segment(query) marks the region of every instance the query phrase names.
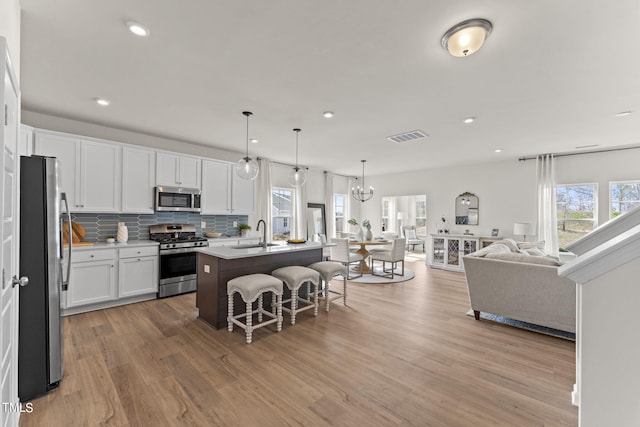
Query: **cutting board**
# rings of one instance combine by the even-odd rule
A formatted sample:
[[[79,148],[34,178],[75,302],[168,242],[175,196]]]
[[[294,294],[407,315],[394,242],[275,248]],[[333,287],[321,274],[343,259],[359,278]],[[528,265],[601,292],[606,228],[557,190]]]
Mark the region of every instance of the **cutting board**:
[[[86,231],[83,226],[75,222],[71,222],[72,242],[73,246],[90,246],[94,244],[87,242],[82,242],[82,240],[86,235]],[[68,245],[69,228],[69,224],[65,221],[63,224],[63,244]],[[89,243],[87,244],[79,244],[81,243]]]
[[[95,244],[91,242],[75,242],[75,240],[72,244],[72,247],[83,246],[92,246]],[[66,247],[69,245],[65,241],[64,246]]]

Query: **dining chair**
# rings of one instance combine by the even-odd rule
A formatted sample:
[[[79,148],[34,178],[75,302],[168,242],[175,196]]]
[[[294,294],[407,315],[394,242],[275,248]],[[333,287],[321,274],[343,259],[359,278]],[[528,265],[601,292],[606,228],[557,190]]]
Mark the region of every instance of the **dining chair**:
[[[363,260],[363,256],[357,253],[353,253],[349,251],[349,243],[347,239],[335,238],[330,240],[332,241],[330,242],[335,245],[330,247],[330,260],[339,262],[347,267],[347,279],[349,280],[363,276],[361,272],[359,275],[349,276],[349,270],[350,272],[349,266],[354,263],[358,263]]]
[[[402,267],[401,272],[399,275],[404,276],[404,259],[406,243],[406,238],[397,238],[394,239],[390,250],[377,252],[371,255],[371,267],[373,275],[387,277],[393,279],[396,274],[395,271],[397,263],[401,263]],[[382,261],[382,274],[377,274],[375,271],[375,261]],[[389,271],[386,267],[386,263],[391,263],[391,268]]]

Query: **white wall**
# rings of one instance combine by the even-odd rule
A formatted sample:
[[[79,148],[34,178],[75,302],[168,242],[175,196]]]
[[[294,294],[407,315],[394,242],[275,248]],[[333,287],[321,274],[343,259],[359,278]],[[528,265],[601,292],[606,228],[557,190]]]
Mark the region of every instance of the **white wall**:
[[[363,204],[360,219],[370,218],[374,235],[380,235],[381,197],[423,194],[427,195],[427,223],[428,233],[434,232],[436,223],[443,214],[449,223],[452,233],[462,232],[466,229],[477,235],[490,235],[492,228],[499,228],[502,236],[513,237],[513,223],[518,222],[537,222],[536,161],[532,160],[520,162],[516,158],[497,162],[368,177],[366,181],[375,187],[375,195],[373,199]],[[640,180],[640,149],[613,152],[570,156],[557,158],[556,169],[557,182],[561,184],[584,183],[597,183],[599,188],[599,224],[608,220],[608,189],[610,181],[623,180]],[[479,196],[479,226],[454,225],[455,198],[466,190]]]
[[[6,39],[8,48],[14,71],[19,81],[20,79],[20,7],[19,0],[0,0],[0,35]]]

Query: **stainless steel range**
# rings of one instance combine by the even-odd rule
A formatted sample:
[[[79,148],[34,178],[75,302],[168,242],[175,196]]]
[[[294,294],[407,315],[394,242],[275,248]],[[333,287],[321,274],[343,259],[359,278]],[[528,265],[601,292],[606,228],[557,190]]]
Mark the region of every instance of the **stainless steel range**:
[[[150,239],[160,243],[159,254],[160,268],[158,297],[160,298],[195,291],[196,287],[197,257],[196,248],[208,246],[207,238],[196,236],[194,224],[160,224],[150,226]]]

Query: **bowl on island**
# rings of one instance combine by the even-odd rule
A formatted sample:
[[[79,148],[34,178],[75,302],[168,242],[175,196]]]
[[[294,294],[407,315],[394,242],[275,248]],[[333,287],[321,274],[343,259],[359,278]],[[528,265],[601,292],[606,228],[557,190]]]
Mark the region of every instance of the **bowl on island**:
[[[215,238],[223,236],[221,232],[205,232],[205,235],[206,237]]]

